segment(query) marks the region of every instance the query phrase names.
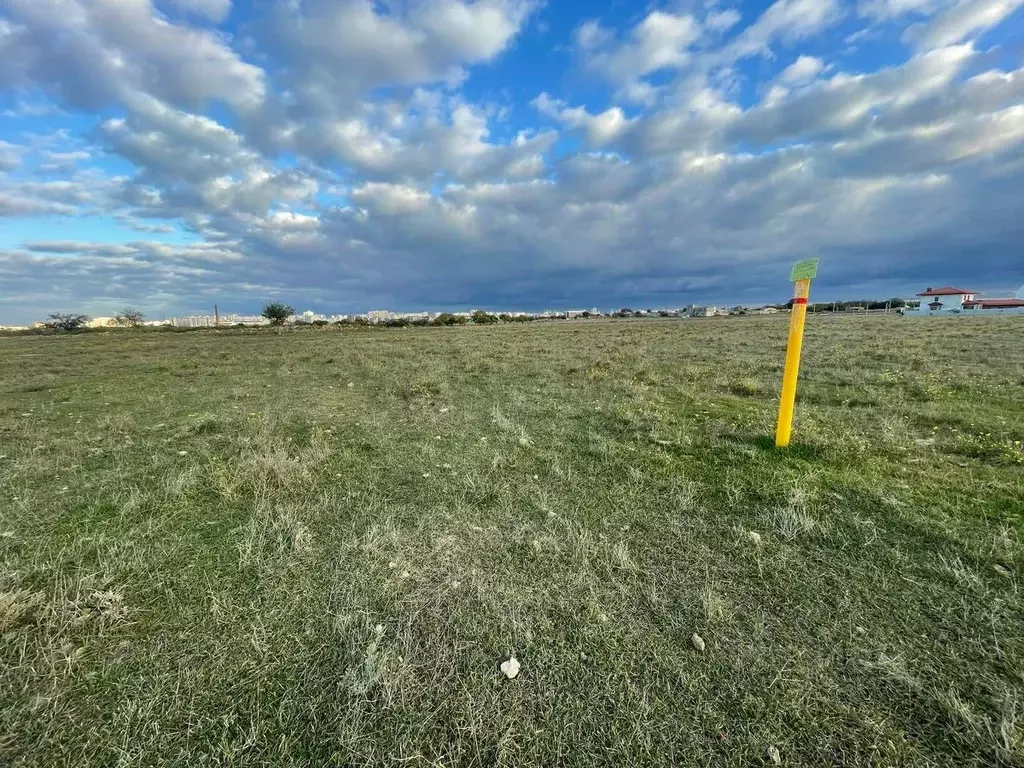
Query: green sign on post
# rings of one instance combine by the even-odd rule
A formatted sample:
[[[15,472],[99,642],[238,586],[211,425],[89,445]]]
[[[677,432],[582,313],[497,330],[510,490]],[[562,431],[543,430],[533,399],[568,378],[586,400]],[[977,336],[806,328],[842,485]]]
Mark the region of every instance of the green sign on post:
[[[796,262],[792,268],[791,281],[796,282],[800,280],[810,280],[815,278],[817,274],[820,258],[811,258]]]

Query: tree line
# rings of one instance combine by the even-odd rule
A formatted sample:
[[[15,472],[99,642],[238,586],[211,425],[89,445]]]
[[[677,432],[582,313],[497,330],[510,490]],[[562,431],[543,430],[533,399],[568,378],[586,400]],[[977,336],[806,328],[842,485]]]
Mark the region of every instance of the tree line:
[[[71,313],[58,313],[49,314],[42,326],[51,330],[67,332],[78,330],[86,326],[92,320],[88,315]],[[126,307],[118,314],[114,316],[113,320],[116,327],[125,327],[132,328],[142,326],[145,320],[145,314],[133,307]]]
[[[447,326],[465,325],[470,323],[482,325],[500,323],[531,322],[536,319],[564,319],[564,314],[539,316],[502,313],[489,313],[483,310],[476,310],[469,316],[444,312],[432,318],[394,318],[372,324],[384,327]],[[901,298],[892,298],[885,301],[870,300],[831,302],[816,302],[808,306],[808,312],[848,311],[855,308],[863,308],[869,310],[898,309],[916,306],[917,302],[909,302]],[[84,314],[62,313],[49,314],[42,327],[55,331],[70,332],[85,328],[90,321],[90,317]],[[295,308],[283,302],[270,302],[264,305],[260,314],[273,326],[283,326],[295,313]],[[113,326],[125,328],[137,328],[145,323],[145,314],[136,308],[129,306],[113,317]],[[638,317],[657,314],[663,318],[680,314],[667,310],[643,312],[629,308],[624,308],[610,314],[615,318]],[[350,319],[335,321],[333,325],[350,326],[367,326],[372,325],[367,318],[357,316]],[[792,308],[792,299],[784,304],[766,305],[782,310]],[[331,323],[325,320],[314,320],[312,326],[325,326]],[[588,311],[580,313],[580,318],[601,317]],[[735,307],[730,311],[736,314],[744,314],[746,310],[742,307]]]

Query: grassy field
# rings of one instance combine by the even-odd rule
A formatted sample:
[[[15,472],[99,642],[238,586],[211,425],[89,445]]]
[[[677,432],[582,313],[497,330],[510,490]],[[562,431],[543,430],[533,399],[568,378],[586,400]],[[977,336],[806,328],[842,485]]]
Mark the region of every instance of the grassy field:
[[[461,766],[728,765],[943,766],[1024,765],[1024,543],[1024,318],[921,320],[893,317],[810,318],[794,448],[779,453],[771,446],[787,318],[590,322],[400,330],[129,332],[0,339],[0,764],[19,766],[270,765]],[[523,671],[508,681],[498,665],[514,653]]]

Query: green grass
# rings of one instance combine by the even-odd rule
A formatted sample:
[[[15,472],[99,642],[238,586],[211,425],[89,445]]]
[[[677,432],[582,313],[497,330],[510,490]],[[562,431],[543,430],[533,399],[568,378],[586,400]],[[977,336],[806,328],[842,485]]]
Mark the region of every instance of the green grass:
[[[130,332],[0,340],[0,764],[28,766],[270,765],[532,766],[769,764],[772,746],[786,765],[968,766],[1024,764],[1024,599],[1020,593],[1024,507],[1024,330],[1019,319],[810,318],[793,449],[783,453],[771,447],[787,318],[569,323],[382,331]],[[523,663],[518,679],[506,680],[498,667],[512,653]]]

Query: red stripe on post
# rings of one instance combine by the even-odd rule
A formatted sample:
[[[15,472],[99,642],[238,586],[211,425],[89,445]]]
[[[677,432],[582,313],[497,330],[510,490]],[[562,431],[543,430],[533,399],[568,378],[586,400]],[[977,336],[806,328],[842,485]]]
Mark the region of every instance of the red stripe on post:
[[[796,305],[800,304],[804,305],[808,304],[808,299],[805,297],[798,297],[793,299],[793,304]]]

